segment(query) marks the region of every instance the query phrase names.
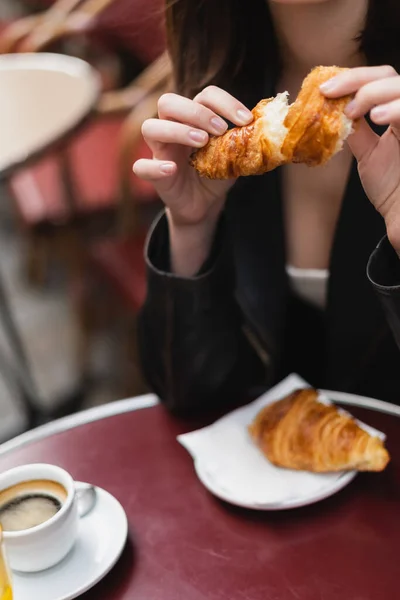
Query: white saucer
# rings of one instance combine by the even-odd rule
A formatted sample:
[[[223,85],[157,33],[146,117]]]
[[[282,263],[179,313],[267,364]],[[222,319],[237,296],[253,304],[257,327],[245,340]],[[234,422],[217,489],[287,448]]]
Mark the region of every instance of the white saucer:
[[[115,565],[123,550],[126,542],[128,531],[128,524],[125,512],[121,505],[111,494],[100,488],[96,488],[97,500],[94,509],[80,521],[80,530],[78,539],[73,549],[62,562],[48,570],[33,574],[13,573],[14,600],[31,600],[32,598],[40,600],[70,600],[80,595],[98,583],[111,569]]]

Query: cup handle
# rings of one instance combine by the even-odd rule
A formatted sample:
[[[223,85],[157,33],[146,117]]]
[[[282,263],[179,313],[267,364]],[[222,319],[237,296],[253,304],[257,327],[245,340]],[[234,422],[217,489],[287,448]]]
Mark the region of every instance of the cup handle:
[[[80,519],[86,515],[91,512],[94,507],[96,503],[97,498],[96,489],[93,485],[85,483],[79,482],[75,482],[75,486],[77,501],[78,512]]]

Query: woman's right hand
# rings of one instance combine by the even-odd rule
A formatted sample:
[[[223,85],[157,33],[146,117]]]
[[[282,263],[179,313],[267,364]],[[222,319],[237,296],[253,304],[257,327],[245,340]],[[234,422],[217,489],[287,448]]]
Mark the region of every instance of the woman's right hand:
[[[216,221],[223,207],[227,192],[235,180],[218,181],[201,178],[189,162],[189,158],[194,149],[204,146],[208,141],[210,135],[221,135],[227,130],[227,124],[224,118],[237,125],[247,125],[253,118],[252,113],[241,103],[224,90],[214,86],[208,86],[192,100],[172,93],[167,93],[160,97],[158,105],[159,118],[149,119],[143,123],[142,132],[145,140],[153,153],[153,159],[140,159],[135,162],[133,169],[137,176],[152,182],[158,194],[166,206],[169,217],[176,227],[198,225],[208,220]]]

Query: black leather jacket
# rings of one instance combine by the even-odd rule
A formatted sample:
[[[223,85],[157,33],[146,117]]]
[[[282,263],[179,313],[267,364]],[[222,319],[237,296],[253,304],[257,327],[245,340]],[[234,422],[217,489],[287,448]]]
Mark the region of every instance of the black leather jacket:
[[[331,257],[327,308],[323,313],[297,300],[291,295],[286,274],[280,174],[279,169],[263,176],[239,179],[231,192],[219,225],[211,255],[197,276],[187,279],[178,278],[169,271],[168,230],[165,216],[161,215],[150,232],[146,249],[148,273],[148,295],[138,323],[139,347],[144,373],[151,387],[171,410],[188,412],[200,408],[206,409],[245,397],[255,386],[269,386],[288,373],[296,370],[313,385],[372,396],[396,402],[400,402],[400,352],[395,342],[400,346],[400,261],[387,240],[384,222],[365,196],[354,163],[347,187],[335,235]]]

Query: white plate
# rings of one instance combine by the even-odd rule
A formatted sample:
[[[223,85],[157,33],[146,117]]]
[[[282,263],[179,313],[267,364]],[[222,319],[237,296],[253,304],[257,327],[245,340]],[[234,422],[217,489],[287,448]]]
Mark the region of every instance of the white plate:
[[[331,496],[341,490],[353,480],[357,473],[353,471],[341,474],[338,478],[316,492],[290,499],[279,501],[281,502],[263,504],[255,501],[250,502],[242,501],[234,495],[229,493],[218,485],[218,481],[209,476],[206,466],[202,465],[201,461],[195,461],[194,465],[197,476],[203,485],[214,495],[225,502],[244,508],[255,510],[286,510],[300,507],[315,503]]]
[[[178,440],[192,456],[196,473],[200,481],[212,494],[225,501],[238,506],[258,510],[283,510],[312,504],[333,495],[350,483],[356,475],[355,471],[321,474],[279,468],[270,463],[262,454],[250,438],[247,428],[262,407],[283,397],[300,387],[304,387],[308,384],[297,375],[293,374],[253,402],[226,415],[211,425],[200,430],[178,436]],[[383,435],[361,423],[373,435]],[[321,401],[330,402],[329,398],[321,396]]]
[[[63,561],[54,567],[43,572],[31,574],[13,573],[14,600],[70,600],[80,595],[98,583],[111,569],[115,565],[123,550],[126,542],[128,531],[128,524],[125,512],[121,505],[111,494],[100,488],[96,488],[97,496],[96,506],[89,514],[81,519],[78,539],[73,549]]]

